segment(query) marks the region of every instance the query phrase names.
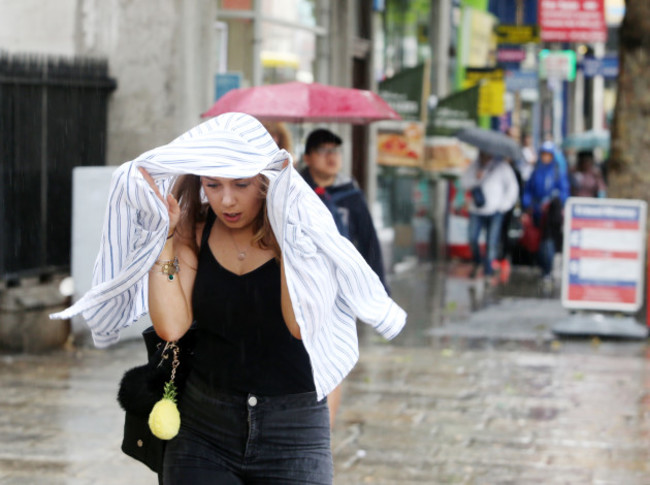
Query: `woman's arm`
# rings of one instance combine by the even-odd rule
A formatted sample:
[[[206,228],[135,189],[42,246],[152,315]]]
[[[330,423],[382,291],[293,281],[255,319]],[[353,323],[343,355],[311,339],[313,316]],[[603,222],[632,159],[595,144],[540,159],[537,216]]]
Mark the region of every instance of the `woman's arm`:
[[[191,297],[196,273],[197,259],[192,249],[174,236],[167,241],[156,264],[152,267],[149,273],[149,291],[148,296],[150,317],[157,334],[163,339],[169,341],[179,340],[186,332],[192,323],[193,318],[191,304]],[[178,259],[179,272],[170,279],[169,275],[163,273],[161,261],[174,261],[174,257]]]
[[[281,259],[281,308],[284,320],[286,325],[293,337],[301,340],[301,332],[298,324],[295,315],[291,301],[285,272],[284,259]]]
[[[191,296],[196,273],[197,259],[192,249],[175,233],[180,217],[180,208],[178,203],[171,194],[164,199],[155,182],[145,169],[140,168],[141,173],[156,195],[165,205],[168,211],[169,221],[169,228],[168,237],[158,259],[149,272],[148,299],[150,316],[156,333],[163,339],[169,341],[177,340],[183,336],[189,328],[192,322]]]

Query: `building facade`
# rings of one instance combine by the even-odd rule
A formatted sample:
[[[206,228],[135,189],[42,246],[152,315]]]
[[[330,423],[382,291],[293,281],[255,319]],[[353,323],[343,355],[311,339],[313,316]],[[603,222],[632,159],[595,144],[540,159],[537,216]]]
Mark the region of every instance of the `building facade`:
[[[154,146],[166,143],[182,132],[202,121],[201,115],[216,100],[218,75],[238,73],[241,87],[293,80],[315,81],[344,86],[370,87],[371,53],[370,49],[372,1],[293,0],[141,0],[137,2],[125,2],[90,0],[59,0],[48,2],[0,0],[0,50],[12,54],[71,57],[80,56],[107,58],[110,72],[118,85],[110,100],[107,163],[113,165],[129,160]],[[340,127],[345,139],[353,137],[350,127]]]

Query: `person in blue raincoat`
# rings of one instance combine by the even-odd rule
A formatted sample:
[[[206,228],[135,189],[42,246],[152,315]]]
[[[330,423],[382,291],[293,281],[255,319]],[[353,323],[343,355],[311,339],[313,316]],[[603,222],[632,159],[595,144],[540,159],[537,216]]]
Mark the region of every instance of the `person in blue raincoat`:
[[[525,185],[522,200],[522,207],[532,216],[535,226],[540,229],[541,239],[537,256],[542,272],[542,281],[543,289],[547,291],[552,289],[553,283],[551,274],[553,266],[553,259],[557,250],[561,248],[562,232],[563,207],[570,192],[570,186],[567,172],[563,168],[557,156],[557,150],[553,142],[547,141],[540,148],[538,160],[534,170]]]

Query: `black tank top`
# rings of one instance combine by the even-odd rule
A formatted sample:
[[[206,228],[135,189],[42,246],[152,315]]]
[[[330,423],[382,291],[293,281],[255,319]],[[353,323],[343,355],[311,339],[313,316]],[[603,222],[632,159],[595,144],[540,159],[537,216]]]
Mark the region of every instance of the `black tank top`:
[[[206,385],[218,390],[265,395],[296,394],[315,390],[309,358],[302,342],[291,335],[284,321],[281,310],[281,276],[279,264],[274,258],[244,275],[237,275],[221,266],[210,249],[207,240],[215,220],[215,214],[210,209],[203,233],[198,259],[198,265],[192,298],[193,312],[197,327],[196,344],[193,360],[193,378],[198,378]]]

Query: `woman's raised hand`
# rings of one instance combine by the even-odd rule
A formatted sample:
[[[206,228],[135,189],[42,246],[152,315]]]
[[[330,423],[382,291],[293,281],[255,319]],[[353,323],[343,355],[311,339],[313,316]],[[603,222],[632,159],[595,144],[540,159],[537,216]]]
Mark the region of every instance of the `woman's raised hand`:
[[[160,192],[155,182],[149,173],[143,168],[138,166],[138,169],[156,194],[159,199],[163,201],[168,211],[169,221],[169,229],[168,236],[170,236],[174,233],[180,217],[180,208],[178,202],[170,192],[165,199]]]

